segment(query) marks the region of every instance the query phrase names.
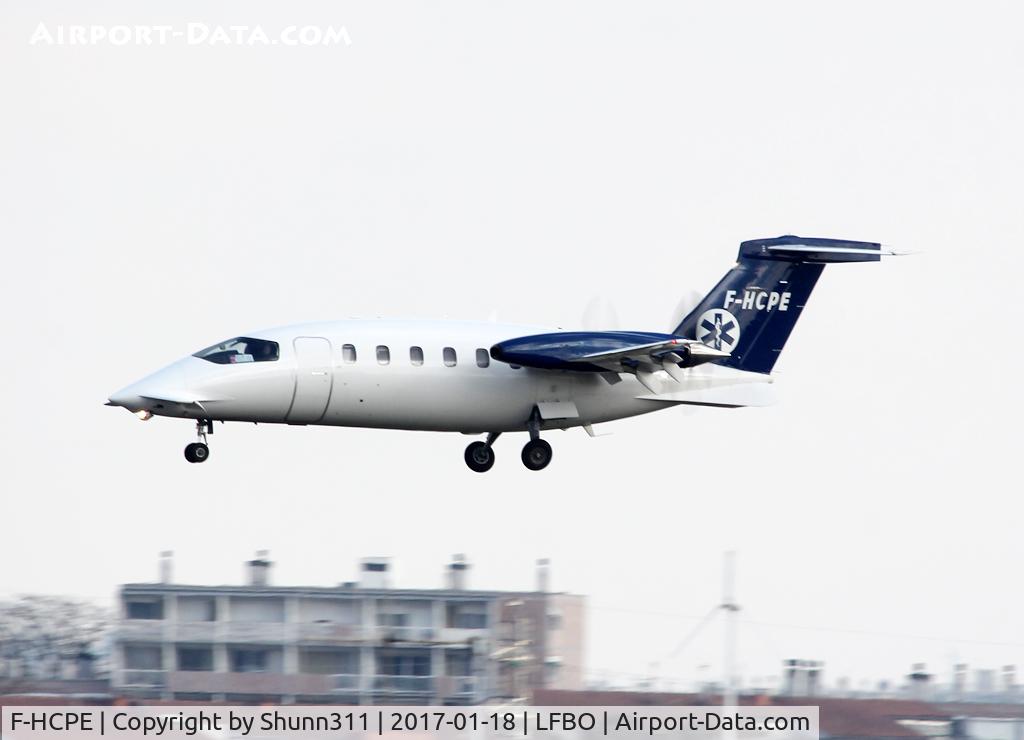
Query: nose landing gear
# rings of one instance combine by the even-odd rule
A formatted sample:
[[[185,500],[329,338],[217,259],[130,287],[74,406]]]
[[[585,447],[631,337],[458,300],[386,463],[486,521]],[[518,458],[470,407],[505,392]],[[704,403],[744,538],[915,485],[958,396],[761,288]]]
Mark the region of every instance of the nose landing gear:
[[[207,432],[213,433],[213,421],[201,419],[196,421],[196,431],[199,441],[187,445],[184,450],[184,455],[186,460],[191,463],[200,463],[204,462],[208,459],[210,452],[206,439]]]

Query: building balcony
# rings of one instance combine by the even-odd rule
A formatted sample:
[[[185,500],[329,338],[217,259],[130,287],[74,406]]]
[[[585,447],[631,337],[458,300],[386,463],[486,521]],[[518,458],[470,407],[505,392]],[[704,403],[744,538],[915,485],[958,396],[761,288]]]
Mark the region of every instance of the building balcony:
[[[278,644],[288,641],[291,632],[283,622],[227,622],[222,624],[223,630],[223,638],[224,642],[270,644]]]
[[[360,625],[345,624],[330,622],[317,622],[315,623],[303,623],[291,625],[292,632],[297,640],[304,643],[329,644],[343,644],[364,641],[370,634]]]
[[[486,637],[490,633],[486,627],[476,628],[446,627],[438,631],[438,641],[447,644],[463,644],[474,640],[478,640]]]
[[[433,693],[435,678],[430,676],[375,675],[372,680],[373,691],[387,693]]]
[[[480,677],[476,676],[439,676],[436,680],[436,685],[437,693],[442,699],[448,697],[458,697],[463,698],[476,695],[482,683]]]
[[[364,685],[363,676],[356,674],[334,674],[327,677],[331,683],[331,691],[336,693],[359,692],[363,690]]]
[[[439,638],[439,631],[431,627],[393,626],[377,626],[375,632],[376,640],[380,642],[419,643],[436,643]]]
[[[258,672],[243,673],[208,671],[174,671],[125,669],[116,674],[121,679],[116,684],[119,688],[141,690],[165,689],[173,693],[318,695],[339,694],[357,694],[369,691],[379,694],[436,694],[443,699],[448,698],[468,699],[476,696],[481,685],[481,678],[476,676],[422,676],[335,674],[331,675]]]
[[[125,669],[120,672],[120,679],[119,686],[126,688],[134,688],[138,689],[145,688],[149,689],[156,688],[163,688],[166,683],[166,678],[167,672],[160,670],[147,670]]]
[[[117,632],[117,638],[119,642],[159,642],[163,641],[165,622],[161,620],[137,619],[127,619],[120,622]]]
[[[217,623],[212,621],[204,622],[178,622],[173,625],[173,631],[174,639],[178,642],[212,642],[217,640]]]
[[[198,671],[177,671],[168,673],[167,687],[174,693],[215,693],[238,694],[301,694],[324,695],[333,692],[332,676],[307,674],[288,674],[264,672],[235,673],[231,672]]]

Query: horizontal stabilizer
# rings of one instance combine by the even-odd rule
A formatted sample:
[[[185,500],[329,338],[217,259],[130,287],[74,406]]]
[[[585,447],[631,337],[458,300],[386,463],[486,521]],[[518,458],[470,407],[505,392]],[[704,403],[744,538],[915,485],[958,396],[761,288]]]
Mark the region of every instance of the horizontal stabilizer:
[[[898,256],[904,253],[893,250],[883,250],[880,243],[813,237],[800,237],[791,235],[776,238],[753,240],[742,242],[738,258],[759,259],[768,259],[819,264],[879,261],[882,256]]]

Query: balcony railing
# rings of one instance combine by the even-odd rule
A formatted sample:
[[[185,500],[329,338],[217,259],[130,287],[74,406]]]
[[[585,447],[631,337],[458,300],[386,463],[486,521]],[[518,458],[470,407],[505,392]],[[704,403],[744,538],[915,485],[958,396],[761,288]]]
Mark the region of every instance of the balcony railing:
[[[377,639],[385,642],[434,642],[438,640],[438,631],[431,627],[411,626],[378,626],[376,630],[376,635]]]
[[[346,624],[330,622],[307,623],[293,624],[294,634],[298,640],[306,642],[333,643],[340,643],[360,641],[364,640],[368,635],[361,625]]]
[[[165,622],[161,620],[149,620],[136,619],[132,620],[122,620],[118,627],[118,639],[122,642],[159,641],[163,639]]]
[[[225,641],[232,642],[255,642],[278,643],[285,641],[288,633],[286,624],[282,622],[234,622],[223,623]]]
[[[217,623],[212,621],[206,621],[204,622],[180,622],[174,623],[174,632],[176,640],[180,642],[210,642],[216,640],[217,636]]]
[[[453,676],[448,678],[453,682],[452,694],[457,695],[464,695],[473,694],[477,691],[478,677],[474,676]]]
[[[362,676],[355,674],[334,674],[329,676],[331,683],[331,690],[335,692],[357,692],[361,690],[363,685]]]
[[[400,693],[429,693],[433,691],[434,681],[434,676],[410,676],[388,675],[378,675],[373,677],[373,690],[378,691]]]
[[[165,686],[166,680],[166,672],[162,670],[146,670],[126,669],[121,672],[121,685],[125,687],[140,688],[161,688]]]
[[[411,693],[430,694],[436,692],[443,697],[466,697],[476,694],[480,678],[475,676],[419,676],[339,674],[327,675],[264,673],[233,673],[198,671],[190,672],[128,669],[121,671],[120,685],[125,688],[144,689],[161,689],[166,687],[179,692],[205,692],[256,693],[265,692],[288,693],[360,693],[367,690],[384,693]]]

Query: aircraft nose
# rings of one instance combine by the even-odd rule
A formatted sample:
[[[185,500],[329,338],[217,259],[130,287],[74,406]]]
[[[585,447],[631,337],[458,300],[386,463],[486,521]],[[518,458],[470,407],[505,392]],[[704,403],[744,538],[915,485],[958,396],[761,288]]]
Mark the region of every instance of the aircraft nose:
[[[123,407],[133,412],[143,409],[145,404],[141,396],[134,390],[134,386],[129,386],[111,395],[108,399],[106,405]]]
[[[106,405],[122,407],[134,413],[145,411],[153,412],[159,407],[160,399],[176,400],[187,387],[182,361],[168,366],[110,395]]]

